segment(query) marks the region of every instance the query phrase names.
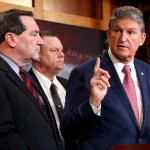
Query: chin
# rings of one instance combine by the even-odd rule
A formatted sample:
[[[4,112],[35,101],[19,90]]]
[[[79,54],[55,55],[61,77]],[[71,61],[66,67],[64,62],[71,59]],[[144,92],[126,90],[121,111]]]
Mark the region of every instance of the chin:
[[[39,55],[35,55],[37,56],[32,57],[32,61],[33,60],[39,61],[40,58]]]

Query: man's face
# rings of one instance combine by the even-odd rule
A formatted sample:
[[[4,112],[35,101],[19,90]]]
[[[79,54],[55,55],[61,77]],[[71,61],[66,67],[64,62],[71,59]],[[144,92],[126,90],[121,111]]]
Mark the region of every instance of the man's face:
[[[43,40],[41,38],[39,34],[39,28],[36,23],[34,19],[32,17],[28,16],[21,16],[20,18],[22,22],[26,28],[26,30],[19,35],[16,36],[16,43],[17,55],[18,59],[24,63],[28,64],[32,62],[32,60],[38,60],[39,58],[40,49],[40,45],[43,44]]]
[[[44,41],[43,48],[41,51],[40,56],[40,65],[44,71],[44,72],[57,74],[59,71],[63,69],[64,63],[64,58],[63,47],[61,41],[56,37],[52,37],[46,36],[48,37],[44,37],[43,40]]]
[[[115,21],[112,27],[107,33],[110,44],[110,47],[111,51],[115,57],[116,57],[123,63],[128,63],[134,58],[135,54],[139,47],[139,46],[143,45],[144,42],[146,38],[146,34],[144,32],[142,35],[140,27],[138,23],[128,18],[123,18],[125,19],[119,19]]]

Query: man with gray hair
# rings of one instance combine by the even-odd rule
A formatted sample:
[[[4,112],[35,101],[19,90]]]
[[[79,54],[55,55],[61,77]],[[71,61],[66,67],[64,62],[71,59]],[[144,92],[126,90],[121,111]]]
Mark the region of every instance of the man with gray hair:
[[[134,58],[139,46],[142,46],[146,38],[145,27],[143,19],[143,13],[138,9],[132,6],[122,6],[122,7],[115,8],[109,21],[109,28],[107,31],[107,37],[109,41],[110,48],[107,52],[80,65],[72,71],[69,79],[64,114],[61,124],[62,133],[67,143],[67,139],[74,138],[77,142],[77,146],[75,149],[69,144],[65,146],[70,150],[76,149],[81,150],[111,150],[113,145],[130,144],[139,144],[150,143],[150,122],[149,118],[150,114],[150,94],[149,90],[150,86],[150,82],[149,78],[150,74],[150,65],[135,58]]]

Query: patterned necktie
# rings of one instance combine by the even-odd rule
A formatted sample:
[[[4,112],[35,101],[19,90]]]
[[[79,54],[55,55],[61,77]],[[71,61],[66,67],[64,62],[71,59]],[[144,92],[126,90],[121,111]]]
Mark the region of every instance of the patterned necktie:
[[[123,71],[125,75],[124,78],[123,85],[128,97],[130,102],[135,115],[136,119],[139,125],[139,116],[138,103],[137,99],[136,92],[133,80],[132,81],[130,69],[129,65],[124,65],[123,70],[122,68],[122,73]]]
[[[31,80],[28,74],[24,69],[20,68],[19,69],[19,73],[23,81],[23,82],[29,90],[37,100],[39,104],[43,109],[44,107],[44,111],[47,112],[46,109],[46,108],[43,102],[40,98],[38,93],[32,84]]]
[[[52,97],[53,100],[56,108],[59,119],[60,120],[62,116],[63,112],[63,107],[59,96],[57,91],[56,86],[54,83],[52,83],[50,89]]]

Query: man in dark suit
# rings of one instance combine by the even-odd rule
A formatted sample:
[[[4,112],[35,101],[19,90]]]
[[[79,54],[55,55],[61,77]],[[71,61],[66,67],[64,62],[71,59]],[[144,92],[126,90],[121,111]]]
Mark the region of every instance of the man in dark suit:
[[[19,68],[32,63],[32,60],[39,60],[40,46],[44,42],[39,34],[39,28],[36,23],[33,17],[33,13],[30,11],[21,10],[17,9],[12,9],[0,13],[0,150],[51,150],[49,149],[57,150],[61,150],[61,142],[57,141],[56,138],[55,130],[53,126],[53,121],[49,114],[50,109],[48,105],[46,105],[48,102],[44,95],[38,87],[37,83],[28,78],[28,83],[32,82],[31,85],[37,90],[35,90],[40,96],[40,97],[47,108],[47,115],[45,111],[33,94],[26,86],[23,81],[19,73]]]
[[[92,59],[76,67],[71,73],[68,84],[64,113],[61,124],[62,133],[65,139],[73,138],[77,140],[78,144],[76,149],[81,150],[111,150],[112,145],[129,144],[139,144],[150,143],[150,118],[149,120],[150,112],[150,82],[149,78],[150,74],[150,65],[134,58],[135,54],[139,47],[144,43],[146,36],[142,12],[136,8],[131,6],[123,6],[115,9],[109,21],[109,30],[107,31],[110,47],[108,51],[97,58]],[[124,71],[126,67],[131,68],[128,73],[130,74],[130,86],[132,85],[132,90],[129,89],[125,90],[125,84],[128,80],[126,82],[127,73]],[[69,150],[73,150],[75,148],[70,146]],[[134,100],[134,106],[132,104]]]
[[[60,130],[60,119],[61,119],[59,115],[59,107],[57,110],[57,103],[55,106],[55,99],[53,99],[53,91],[50,90],[52,84],[55,84],[60,100],[58,104],[60,106],[62,106],[62,110],[63,109],[65,102],[66,90],[67,84],[67,80],[64,78],[57,76],[56,75],[63,69],[64,63],[64,59],[63,46],[61,42],[57,36],[56,33],[47,31],[42,31],[40,34],[43,40],[43,45],[41,46],[41,50],[40,54],[39,61],[35,60],[32,62],[32,69],[29,71],[32,76],[33,76],[39,87],[41,91],[47,98],[49,102],[49,104],[48,104],[51,109],[51,112],[49,112],[53,123],[53,127],[57,132],[58,133],[57,136],[56,141],[62,141],[64,144],[63,139]],[[60,114],[61,116],[63,112],[61,110]]]

